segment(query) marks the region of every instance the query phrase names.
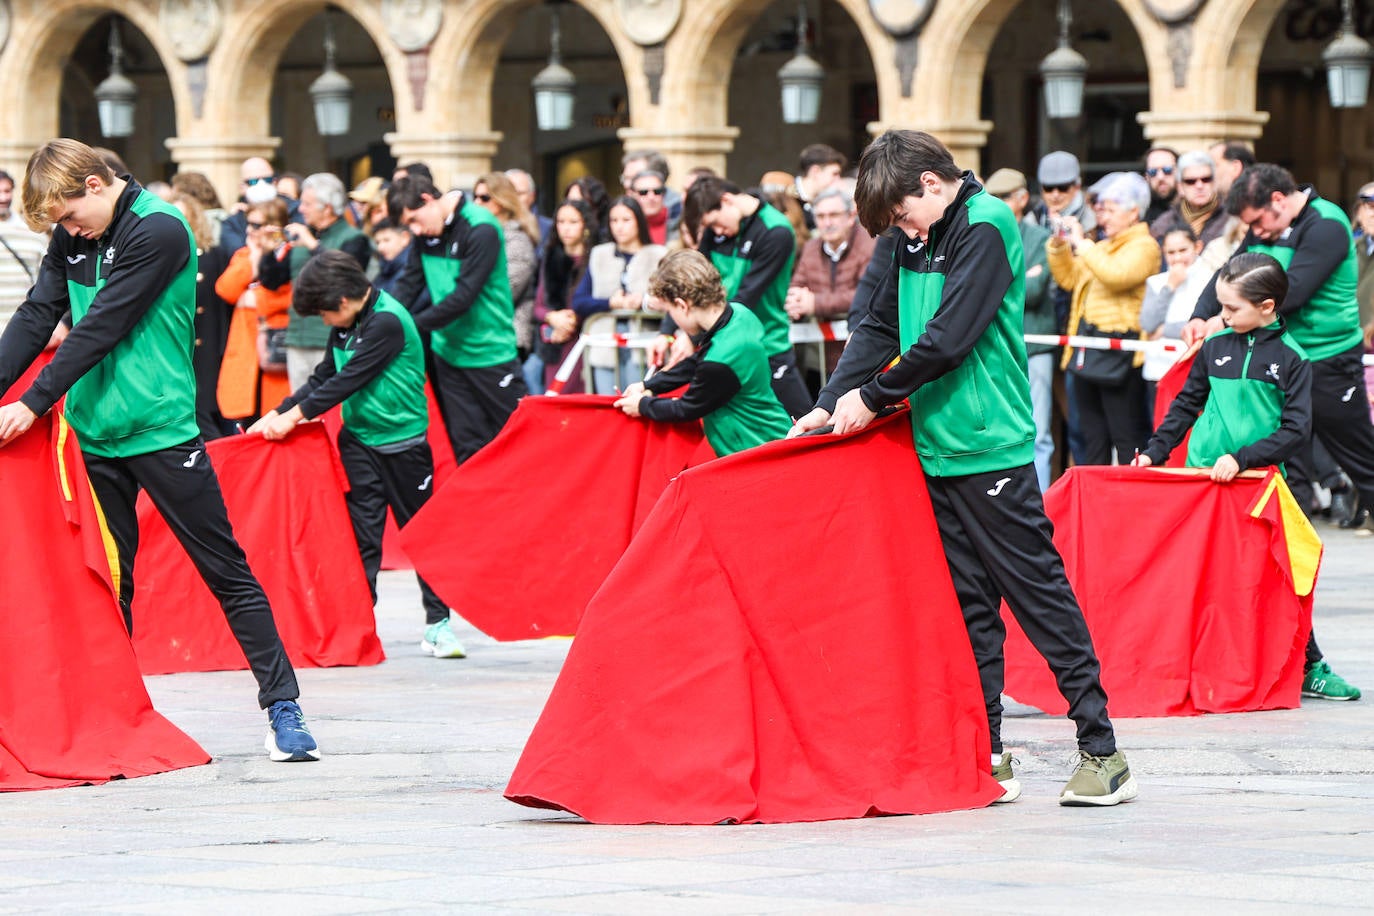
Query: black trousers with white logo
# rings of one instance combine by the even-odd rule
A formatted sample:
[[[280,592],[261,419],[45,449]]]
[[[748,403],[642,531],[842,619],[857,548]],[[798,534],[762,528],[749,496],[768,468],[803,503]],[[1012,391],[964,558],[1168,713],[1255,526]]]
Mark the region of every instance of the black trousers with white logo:
[[[339,452],[351,487],[346,499],[359,551],[375,605],[377,577],[381,566],[383,538],[387,509],[391,509],[398,526],[403,528],[426,502],[433,491],[433,463],[431,449],[426,441],[401,452],[388,454],[369,447],[344,427],[338,438]],[[421,578],[417,576],[428,625],[448,619],[449,608]]]
[[[278,701],[297,699],[299,691],[293,668],[283,648],[267,598],[234,535],[216,476],[200,438],[182,445],[128,458],[109,458],[85,454],[88,476],[117,549],[120,573],[119,600],[129,632],[133,631],[132,602],[134,591],[133,570],[139,535],[135,504],[140,487],[147,492],[220,605],[258,683],[260,707],[265,708]]]
[[[794,420],[810,412],[814,405],[814,400],[810,395],[796,365],[795,351],[790,349],[782,353],[769,357],[772,391],[789,415]]]
[[[1116,751],[1114,732],[1107,713],[1107,698],[1100,679],[1100,666],[1080,607],[1068,582],[1061,557],[1052,541],[1053,528],[1046,515],[1033,463],[1013,469],[958,477],[925,477],[955,589],[963,611],[984,694],[994,754],[1003,752],[1001,733],[1005,627],[999,611],[1003,598],[1031,642],[1046,660],[1069,707],[1068,715],[1076,724],[1079,749],[1095,756],[1108,756]]]
[[[497,366],[477,368],[457,368],[436,357],[433,362],[433,386],[457,461],[463,463],[498,434],[519,401],[527,392],[519,362],[515,360]]]
[[[1354,484],[1361,506],[1374,510],[1374,426],[1371,422],[1362,358],[1362,346],[1357,346],[1327,359],[1311,361],[1313,432]],[[1320,480],[1320,474],[1310,462],[1310,452],[1305,451],[1289,460],[1294,470],[1294,477],[1303,481]],[[1310,484],[1295,484],[1294,493],[1304,507],[1311,504]]]

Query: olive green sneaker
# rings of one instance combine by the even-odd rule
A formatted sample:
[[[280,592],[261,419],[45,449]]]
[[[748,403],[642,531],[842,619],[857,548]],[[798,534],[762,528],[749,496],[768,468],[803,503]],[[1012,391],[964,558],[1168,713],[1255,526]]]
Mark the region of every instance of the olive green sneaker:
[[[1077,768],[1060,795],[1060,804],[1066,806],[1112,806],[1137,797],[1138,788],[1123,754],[1118,751],[1107,757],[1098,757],[1081,751]]]
[[[1306,671],[1301,688],[1301,696],[1341,701],[1358,700],[1362,695],[1360,690],[1346,681],[1339,675],[1334,673],[1327,662],[1321,661]]]
[[[1015,778],[1013,770],[1013,759],[1010,752],[1003,752],[999,762],[992,767],[992,775],[1002,785],[1003,795],[999,798],[995,799],[993,804],[1009,803],[1015,801],[1021,793],[1021,783]]]

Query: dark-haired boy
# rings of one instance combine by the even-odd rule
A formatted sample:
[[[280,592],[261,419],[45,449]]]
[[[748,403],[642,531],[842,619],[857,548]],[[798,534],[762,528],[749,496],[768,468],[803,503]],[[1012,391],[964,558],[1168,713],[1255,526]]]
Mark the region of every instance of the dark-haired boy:
[[[1004,787],[1003,801],[1013,801],[1021,790],[1001,741],[1004,625],[998,611],[1003,598],[1054,674],[1077,728],[1080,763],[1060,796],[1061,805],[1113,805],[1136,797],[1137,786],[1115,741],[1091,638],[1055,547],[1033,464],[1034,437],[1023,335],[1024,266],[1020,235],[1009,207],[984,192],[970,172],[961,172],[938,139],[919,131],[889,131],[872,142],[861,158],[856,196],[860,219],[871,235],[898,226],[896,296],[876,298],[868,315],[855,330],[816,408],[796,422],[792,435],[833,423],[837,435],[864,428],[882,407],[909,399],[914,438],[984,691],[993,751],[992,771]],[[901,357],[887,372],[867,380],[899,353]]]
[[[314,419],[342,402],[343,425],[337,445],[351,487],[346,500],[374,603],[387,508],[403,528],[433,492],[433,460],[426,436],[428,422],[423,346],[411,315],[391,296],[374,288],[351,255],[327,249],[308,261],[293,284],[293,307],[303,315],[319,315],[330,330],[325,356],[305,384],[249,429],[273,440],[285,437],[302,421]],[[449,609],[422,579],[418,579],[427,620],[420,650],[436,657],[464,657],[465,651],[451,628]]]
[[[503,229],[496,217],[458,191],[441,194],[428,178],[413,175],[397,180],[388,191],[387,202],[391,222],[407,228],[415,239],[407,268],[393,286],[395,299],[415,311],[426,290],[433,304],[414,313],[417,329],[431,333],[434,387],[458,463],[464,462],[498,434],[526,391],[518,359],[513,302],[508,280]]]

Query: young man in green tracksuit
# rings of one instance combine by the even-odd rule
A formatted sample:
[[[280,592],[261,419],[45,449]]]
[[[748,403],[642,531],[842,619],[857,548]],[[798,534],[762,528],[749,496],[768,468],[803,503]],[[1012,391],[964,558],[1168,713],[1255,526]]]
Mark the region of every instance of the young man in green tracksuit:
[[[127,629],[132,633],[133,563],[139,537],[135,502],[140,488],[147,492],[218,601],[258,683],[260,705],[270,713],[266,749],[275,761],[317,760],[321,755],[297,704],[299,689],[264,593],[233,534],[215,473],[206,454],[195,416],[196,383],[192,366],[197,280],[196,246],[182,213],[140,187],[130,176],[116,176],[90,146],[59,138],[40,147],[30,159],[23,184],[24,210],[34,230],[56,226],[36,282],[0,339],[0,392],[8,388],[42,351],[65,312],[71,310],[73,328],[48,364],[18,402],[0,408],[0,446],[22,433],[66,395],[65,415],[78,436],[91,485],[118,553],[116,586]]]
[[[302,421],[315,419],[342,402],[343,424],[337,445],[350,485],[347,502],[356,540],[375,604],[387,508],[402,528],[427,501],[433,490],[433,460],[426,436],[428,421],[423,344],[410,314],[392,297],[373,288],[352,254],[337,250],[322,250],[307,262],[293,284],[293,308],[304,316],[319,316],[330,329],[325,355],[307,381],[249,429],[273,440],[284,438]],[[418,579],[427,620],[421,650],[436,657],[463,657],[466,652],[451,629],[449,608],[422,579]]]
[[[496,217],[458,191],[441,195],[426,177],[412,176],[398,180],[388,192],[388,212],[394,224],[406,226],[414,237],[415,253],[393,288],[396,299],[412,310],[428,291],[432,305],[414,315],[417,328],[431,333],[435,391],[458,462],[462,463],[498,434],[526,390],[517,356],[513,303],[508,279],[503,229]]]
[[[1004,785],[1003,801],[1012,801],[1021,791],[1001,739],[1004,627],[998,610],[1003,598],[1054,674],[1077,728],[1080,763],[1059,798],[1064,805],[1112,805],[1135,797],[1137,788],[1123,755],[1118,751],[1091,638],[1057,552],[1032,461],[1034,438],[1023,335],[1024,265],[1019,232],[1009,207],[984,192],[971,173],[960,171],[941,142],[921,131],[889,131],[872,142],[862,156],[855,198],[863,226],[874,236],[895,224],[904,234],[896,249],[895,294],[875,299],[867,317],[853,332],[834,374],[814,409],[795,424],[792,435],[833,423],[837,435],[866,427],[882,407],[909,399],[915,440],[954,586],[962,607],[985,697],[993,751],[992,772]],[[900,353],[890,370],[868,379]]]
[[[736,185],[718,177],[705,177],[694,182],[684,200],[684,221],[700,233],[699,249],[719,271],[728,301],[748,306],[762,326],[762,344],[769,359],[773,391],[790,416],[798,416],[810,408],[810,398],[796,368],[790,336],[790,319],[784,307],[796,254],[795,236],[787,217],[754,195],[743,193]],[[663,323],[664,340],[678,331],[670,318]]]
[[[1281,465],[1303,448],[1310,438],[1312,411],[1312,370],[1304,350],[1289,333],[1279,313],[1289,289],[1288,279],[1276,258],[1252,250],[1233,256],[1216,274],[1215,291],[1227,329],[1207,337],[1190,370],[1189,376],[1161,425],[1134,464],[1146,467],[1163,463],[1191,427],[1187,460],[1189,467],[1212,467],[1212,479],[1227,482],[1244,469]],[[1310,632],[1302,691],[1305,696],[1336,700],[1359,700],[1361,691],[1333,672]]]
[[[792,422],[772,391],[770,365],[762,344],[760,323],[746,307],[727,302],[718,272],[703,255],[690,249],[666,254],[650,281],[648,290],[656,309],[671,315],[679,328],[693,337],[694,354],[643,383],[633,383],[614,404],[628,415],[666,422],[702,421],[706,437],[718,457],[786,436]],[[681,398],[665,398],[657,396],[688,384]]]

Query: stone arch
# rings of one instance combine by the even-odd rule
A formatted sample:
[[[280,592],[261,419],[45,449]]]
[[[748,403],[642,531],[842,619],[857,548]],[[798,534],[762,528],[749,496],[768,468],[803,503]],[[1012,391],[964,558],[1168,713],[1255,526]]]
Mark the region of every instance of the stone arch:
[[[683,19],[668,42],[662,95],[676,102],[666,115],[675,121],[702,127],[728,125],[728,91],[735,56],[746,34],[757,18],[772,4],[774,0],[709,0],[684,7]],[[835,0],[856,25],[872,62],[877,83],[880,111],[885,113],[894,107],[901,94],[900,76],[894,62],[895,44],[874,20],[864,0]]]
[[[224,30],[211,55],[201,122],[234,136],[268,137],[270,129],[270,98],[277,67],[288,44],[304,24],[331,5],[356,21],[369,36],[381,55],[396,103],[398,127],[414,113],[406,55],[390,40],[375,4],[360,0],[305,0],[286,4],[277,0],[249,0],[226,17]]]
[[[535,0],[474,0],[462,9],[461,16],[451,11],[446,15],[444,26],[434,44],[428,70],[429,78],[426,94],[426,121],[463,126],[464,132],[491,135],[491,100],[496,69],[503,49],[522,13],[540,1]],[[623,69],[631,120],[649,106],[647,84],[641,71],[642,51],[622,32],[612,0],[572,0],[590,14],[609,37]]]
[[[32,148],[58,134],[63,67],[84,34],[102,17],[117,13],[138,29],[151,44],[169,78],[178,132],[183,132],[191,119],[191,99],[186,87],[185,70],[160,28],[156,13],[151,4],[122,2],[115,0],[77,0],[73,2],[55,2],[35,7],[28,16],[15,19],[0,69],[0,102],[8,113],[12,133],[6,146]]]
[[[1256,104],[1256,91],[1260,59],[1267,37],[1287,0],[1213,0],[1200,13],[1195,27],[1194,56],[1190,66],[1189,83],[1201,97],[1203,107],[1219,111],[1252,112]]]

